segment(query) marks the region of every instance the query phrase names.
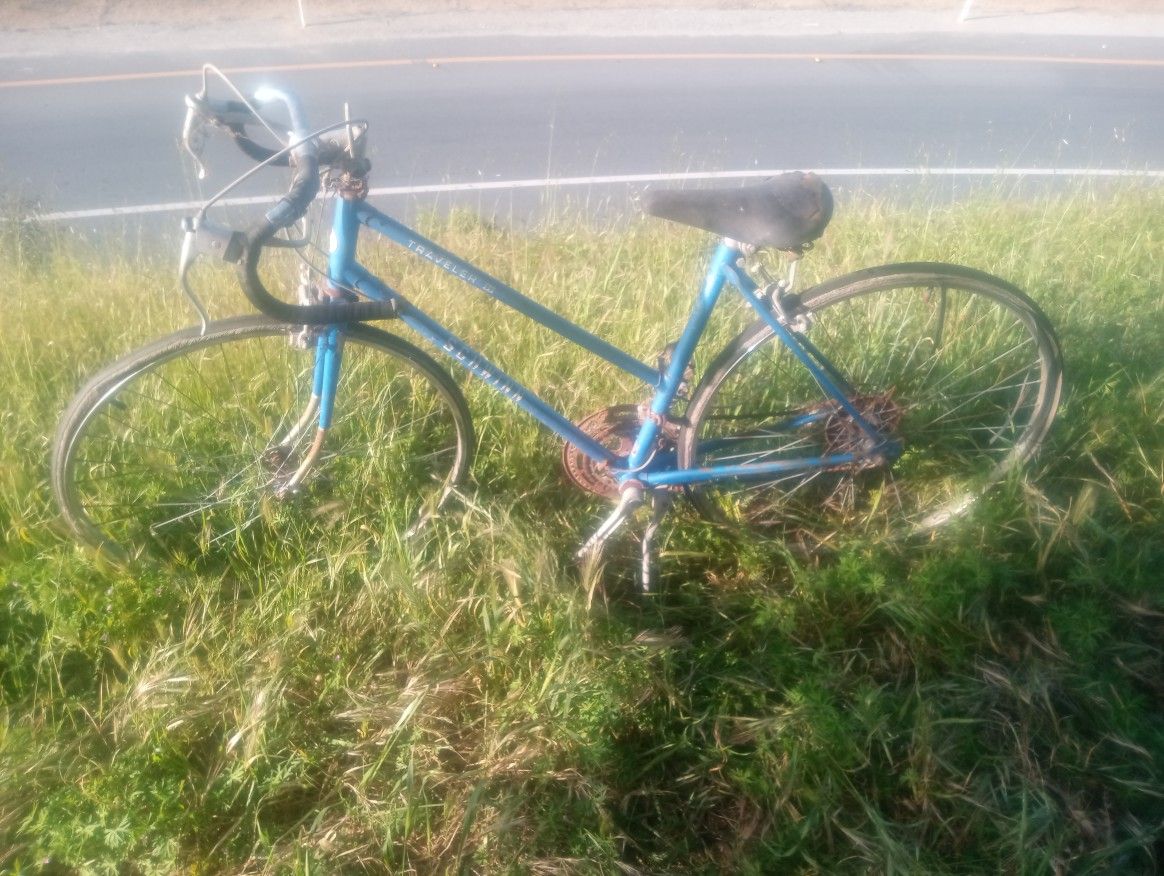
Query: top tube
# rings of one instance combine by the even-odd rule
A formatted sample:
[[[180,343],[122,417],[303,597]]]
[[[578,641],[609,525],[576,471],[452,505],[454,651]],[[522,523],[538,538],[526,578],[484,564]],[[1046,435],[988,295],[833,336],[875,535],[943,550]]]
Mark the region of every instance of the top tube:
[[[625,351],[605,341],[533,300],[364,202],[358,202],[345,209],[346,201],[336,207],[345,218],[336,222],[337,238],[333,254],[334,262],[329,266],[334,276],[342,276],[345,269],[354,264],[356,223],[363,224],[438,267],[630,374],[651,386],[659,385],[660,377],[658,370],[636,359]],[[354,214],[351,219],[345,217],[348,212]]]

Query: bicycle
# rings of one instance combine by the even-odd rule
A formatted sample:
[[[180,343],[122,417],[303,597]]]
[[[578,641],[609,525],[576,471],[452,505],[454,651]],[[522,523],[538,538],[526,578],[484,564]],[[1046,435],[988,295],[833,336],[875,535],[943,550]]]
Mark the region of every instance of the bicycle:
[[[194,155],[206,124],[225,130],[258,166],[289,165],[295,169],[289,192],[245,234],[210,223],[205,212],[231,185],[187,221],[179,275],[202,323],[134,351],[94,376],[67,407],[53,445],[52,486],[64,518],[80,540],[121,555],[143,545],[185,558],[247,545],[247,540],[329,514],[350,522],[371,514],[391,496],[413,509],[417,526],[432,515],[466,478],[476,444],[472,418],[464,397],[445,369],[409,341],[365,323],[381,319],[400,323],[564,440],[563,465],[574,484],[617,503],[579,552],[597,551],[641,505],[652,509],[642,542],[644,588],[649,582],[652,537],[676,494],[686,495],[704,516],[732,527],[816,533],[817,541],[846,526],[886,532],[924,533],[965,512],[984,490],[1021,468],[1034,455],[1055,417],[1063,384],[1060,353],[1051,324],[1031,299],[1007,282],[973,269],[938,263],[906,263],[870,268],[795,293],[796,261],[826,229],[834,206],[827,186],[813,174],[785,174],[758,185],[734,189],[647,192],[641,199],[645,213],[712,232],[720,238],[682,333],[653,367],[599,338],[367,204],[366,122],[350,120],[310,133],[295,95],[271,88],[225,100],[209,98],[206,67],[200,92],[188,97],[183,141]],[[642,381],[645,403],[610,406],[575,424],[356,262],[356,242],[363,228],[375,232]],[[304,269],[298,304],[274,296],[259,277],[259,260],[267,248],[302,249],[301,219],[322,188],[336,194],[325,275],[320,282]],[[236,264],[245,294],[262,314],[211,322],[187,281],[189,267],[201,252]],[[731,286],[757,317],[695,380],[692,356],[722,292]],[[257,123],[277,132],[255,105],[282,107],[290,120],[290,142],[277,149],[258,145],[249,128]],[[765,248],[793,254],[788,276],[774,280],[754,259]]]

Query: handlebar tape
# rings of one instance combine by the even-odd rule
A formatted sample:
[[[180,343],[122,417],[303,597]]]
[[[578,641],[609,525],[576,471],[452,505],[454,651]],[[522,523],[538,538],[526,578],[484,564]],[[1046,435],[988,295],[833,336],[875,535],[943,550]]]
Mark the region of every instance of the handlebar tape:
[[[281,167],[290,166],[290,156],[285,154],[271,161],[276,154],[276,150],[261,146],[245,134],[242,128],[236,128],[229,125],[227,129],[237,145],[243,153],[253,160],[260,163],[267,162],[270,166]]]
[[[266,214],[266,218],[277,230],[289,226],[302,217],[311,203],[319,192],[320,184],[318,168],[320,164],[313,148],[297,147],[292,153],[295,159],[294,166],[294,174],[287,194]]]
[[[320,325],[394,318],[397,314],[395,303],[389,302],[336,302],[310,305],[293,305],[274,297],[263,285],[258,275],[258,264],[263,248],[282,226],[274,224],[269,218],[264,218],[246,232],[243,257],[239,264],[239,274],[246,296],[259,311],[278,320],[297,325]]]

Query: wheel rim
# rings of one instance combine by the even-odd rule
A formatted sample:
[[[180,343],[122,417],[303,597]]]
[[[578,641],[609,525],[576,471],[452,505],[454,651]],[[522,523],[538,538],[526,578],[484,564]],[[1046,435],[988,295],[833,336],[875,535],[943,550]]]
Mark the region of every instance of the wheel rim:
[[[467,450],[455,406],[445,390],[401,355],[354,335],[347,335],[336,417],[314,467],[297,492],[285,492],[288,477],[302,462],[316,430],[309,413],[313,351],[292,345],[287,331],[267,327],[180,347],[115,381],[71,434],[65,464],[67,513],[85,539],[122,551],[147,546],[171,555],[192,557],[219,551],[251,551],[275,534],[280,541],[383,530],[385,514],[404,525],[422,503],[436,503],[462,474]]]
[[[697,492],[704,512],[730,523],[822,541],[841,529],[896,534],[929,530],[963,513],[983,490],[1028,459],[1045,432],[1057,398],[1059,377],[1053,342],[1024,298],[964,277],[881,278],[821,295],[809,303],[816,317],[808,338],[852,382],[858,410],[901,444],[901,456],[892,465],[839,467],[760,481],[739,481]],[[739,346],[734,359],[721,366],[718,384],[695,398],[681,463],[694,466],[770,461],[857,450],[860,429],[824,395],[807,370],[766,330]]]

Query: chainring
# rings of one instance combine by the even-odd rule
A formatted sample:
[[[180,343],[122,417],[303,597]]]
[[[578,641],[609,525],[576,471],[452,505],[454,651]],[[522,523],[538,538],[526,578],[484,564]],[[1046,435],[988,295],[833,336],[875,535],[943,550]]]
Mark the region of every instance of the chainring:
[[[643,422],[638,406],[629,404],[608,407],[592,413],[576,424],[579,429],[597,442],[620,456],[628,456]],[[610,499],[617,499],[619,495],[618,483],[606,464],[592,459],[574,444],[568,442],[563,446],[562,463],[566,474],[575,485],[588,492]]]

